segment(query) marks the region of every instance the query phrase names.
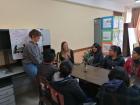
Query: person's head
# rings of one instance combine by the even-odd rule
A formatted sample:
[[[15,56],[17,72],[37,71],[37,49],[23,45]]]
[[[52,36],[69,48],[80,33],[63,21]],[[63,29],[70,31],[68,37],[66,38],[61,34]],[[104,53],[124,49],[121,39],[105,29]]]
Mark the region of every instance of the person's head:
[[[61,52],[63,52],[68,51],[69,47],[68,49],[68,43],[65,41],[64,40],[61,44]]]
[[[70,61],[66,60],[64,61],[60,64],[59,73],[60,71],[60,76],[64,78],[68,76],[72,73],[73,65]]]
[[[101,47],[98,43],[94,43],[92,46],[92,49],[93,53],[100,52],[101,52]]]
[[[44,51],[43,54],[43,58],[45,63],[53,63],[55,59],[55,50],[53,49],[48,49]]]
[[[113,45],[110,47],[109,54],[109,56],[113,57],[117,57],[122,54],[121,52],[121,48],[119,46]]]
[[[132,58],[134,60],[140,60],[140,47],[137,47],[133,49]]]
[[[35,29],[34,29],[29,32],[29,36],[33,42],[37,43],[40,39],[41,35],[41,32]]]
[[[131,85],[130,84],[129,77],[127,73],[127,71],[126,73],[123,67],[117,67],[119,66],[115,67],[113,70],[112,69],[108,75],[109,80],[114,80],[115,79],[122,80],[126,85],[127,86]]]

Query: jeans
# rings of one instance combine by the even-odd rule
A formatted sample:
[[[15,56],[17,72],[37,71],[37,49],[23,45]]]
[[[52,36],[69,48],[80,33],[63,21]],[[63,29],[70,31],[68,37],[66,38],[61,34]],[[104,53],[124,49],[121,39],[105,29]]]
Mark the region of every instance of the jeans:
[[[37,76],[38,70],[38,69],[37,65],[30,63],[25,64],[24,62],[23,67],[24,71],[26,72],[29,77],[33,79]]]

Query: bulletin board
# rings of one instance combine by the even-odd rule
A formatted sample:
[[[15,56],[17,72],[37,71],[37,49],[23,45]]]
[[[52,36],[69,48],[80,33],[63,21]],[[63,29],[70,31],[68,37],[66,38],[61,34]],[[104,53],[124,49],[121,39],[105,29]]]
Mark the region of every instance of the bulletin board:
[[[102,41],[105,42],[112,42],[112,30],[103,30],[102,33]]]
[[[109,16],[107,17],[103,17],[102,20],[102,29],[113,29],[113,16]]]

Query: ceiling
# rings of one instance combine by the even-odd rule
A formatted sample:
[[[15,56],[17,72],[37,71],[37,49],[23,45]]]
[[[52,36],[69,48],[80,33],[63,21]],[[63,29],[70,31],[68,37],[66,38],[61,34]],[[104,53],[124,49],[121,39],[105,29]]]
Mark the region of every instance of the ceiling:
[[[135,0],[60,0],[58,1],[72,2],[73,3],[85,5],[95,7],[106,9],[115,11],[124,12],[126,9],[127,8],[139,7],[138,6],[140,7],[140,3],[135,3]]]
[[[112,1],[120,4],[121,3],[126,7],[135,7],[140,6],[140,3],[135,3],[135,0],[110,0],[108,1]]]

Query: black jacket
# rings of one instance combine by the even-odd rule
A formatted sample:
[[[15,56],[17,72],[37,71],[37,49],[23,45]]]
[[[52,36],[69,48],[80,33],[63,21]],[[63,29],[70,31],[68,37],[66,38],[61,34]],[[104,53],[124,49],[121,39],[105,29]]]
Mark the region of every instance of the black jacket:
[[[98,105],[140,105],[140,89],[134,86],[132,87],[127,87],[124,83],[123,81],[119,80],[111,80],[113,81],[109,81],[109,82],[104,84],[99,92],[97,96],[98,100]]]
[[[45,77],[48,81],[51,81],[54,74],[54,73],[58,71],[58,68],[52,64],[40,64],[38,68],[38,75]]]
[[[51,84],[54,88],[62,94],[64,95],[64,105],[82,105],[82,102],[83,104],[86,100],[86,96],[82,89],[80,87],[78,82],[76,81],[78,80],[76,80],[71,77],[66,77],[68,78],[65,78],[59,81],[53,81]]]
[[[110,56],[106,56],[103,61],[102,63],[102,67],[108,69],[113,69],[113,67],[118,66],[119,66],[123,67],[125,62],[124,58],[122,57],[124,56],[119,56],[115,59],[113,60]]]
[[[90,56],[94,56],[93,57],[92,65],[95,66],[100,66],[103,60],[103,55],[100,51],[99,53],[94,53]]]

